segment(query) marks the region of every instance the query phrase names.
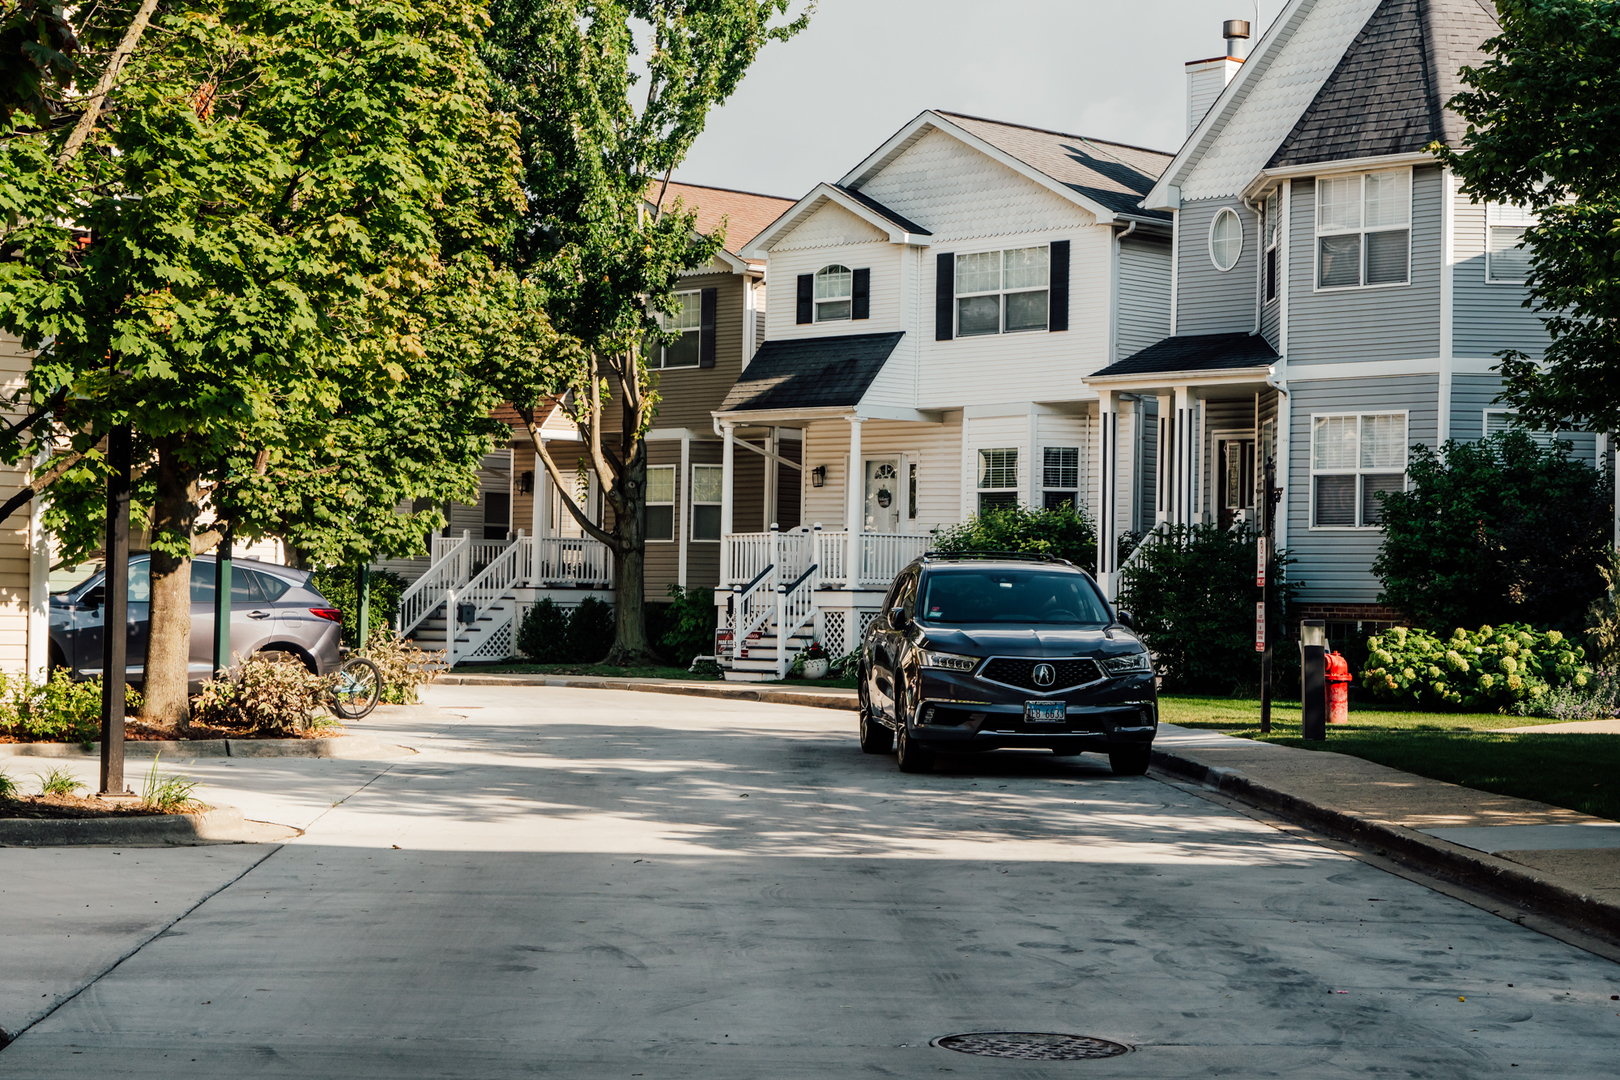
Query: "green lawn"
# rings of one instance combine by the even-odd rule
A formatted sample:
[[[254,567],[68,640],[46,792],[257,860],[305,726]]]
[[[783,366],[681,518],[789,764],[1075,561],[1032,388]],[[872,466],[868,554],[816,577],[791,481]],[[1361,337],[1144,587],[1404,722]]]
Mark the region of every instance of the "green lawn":
[[[1182,726],[1220,730],[1238,737],[1253,738],[1311,750],[1344,753],[1423,776],[1504,795],[1532,799],[1605,818],[1620,819],[1620,735],[1513,733],[1497,729],[1546,723],[1535,718],[1489,714],[1452,714],[1380,709],[1352,709],[1348,726],[1329,726],[1325,742],[1307,742],[1300,737],[1300,703],[1273,702],[1271,734],[1259,734],[1259,700],[1166,696],[1160,698],[1162,720]]]

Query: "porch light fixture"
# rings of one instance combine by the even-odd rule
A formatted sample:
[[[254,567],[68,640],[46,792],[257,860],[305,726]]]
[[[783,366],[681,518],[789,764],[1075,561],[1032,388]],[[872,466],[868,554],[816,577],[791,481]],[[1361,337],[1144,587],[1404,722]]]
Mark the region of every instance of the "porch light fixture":
[[[815,466],[811,472],[811,478],[812,486],[816,488],[820,488],[824,487],[826,479],[826,466]]]
[[[531,471],[525,471],[520,474],[519,481],[519,494],[531,494],[534,489],[534,473]]]

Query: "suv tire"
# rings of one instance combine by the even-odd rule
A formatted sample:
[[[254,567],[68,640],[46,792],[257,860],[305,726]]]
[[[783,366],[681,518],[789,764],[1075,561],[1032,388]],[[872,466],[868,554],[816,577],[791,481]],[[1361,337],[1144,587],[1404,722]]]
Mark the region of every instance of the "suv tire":
[[[1151,744],[1141,744],[1120,747],[1109,751],[1110,766],[1114,775],[1123,776],[1137,776],[1145,774],[1151,762]]]
[[[869,754],[888,754],[894,747],[894,733],[875,719],[868,703],[864,677],[858,690],[859,708],[859,732],[860,746],[863,752]]]
[[[934,753],[931,749],[921,745],[910,735],[908,719],[903,700],[897,696],[896,705],[897,730],[896,735],[898,769],[904,773],[922,773],[931,770],[934,763]]]

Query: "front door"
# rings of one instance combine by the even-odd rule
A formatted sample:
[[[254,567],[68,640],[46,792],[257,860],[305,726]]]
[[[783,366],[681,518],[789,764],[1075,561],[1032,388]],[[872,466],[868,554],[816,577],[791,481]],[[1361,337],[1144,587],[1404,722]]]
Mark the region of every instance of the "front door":
[[[862,527],[865,532],[891,534],[899,532],[906,504],[903,487],[902,462],[898,459],[865,460],[865,519]]]
[[[1218,440],[1219,468],[1217,499],[1220,528],[1231,529],[1241,521],[1246,521],[1253,525],[1256,487],[1256,441],[1251,438],[1223,438]]]

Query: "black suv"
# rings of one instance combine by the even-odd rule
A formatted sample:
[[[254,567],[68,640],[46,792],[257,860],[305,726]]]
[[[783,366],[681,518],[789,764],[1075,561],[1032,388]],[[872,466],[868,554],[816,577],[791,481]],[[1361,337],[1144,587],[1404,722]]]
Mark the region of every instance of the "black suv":
[[[904,773],[928,770],[935,750],[974,751],[1014,747],[1048,748],[1059,754],[1106,751],[1115,774],[1138,775],[1146,771],[1157,726],[1156,684],[1150,655],[1132,631],[1129,613],[1115,611],[1089,574],[1064,559],[1014,553],[928,554],[903,569],[891,586],[882,609],[862,639],[859,671],[860,741],[865,753],[887,753],[898,742],[898,766]]]

